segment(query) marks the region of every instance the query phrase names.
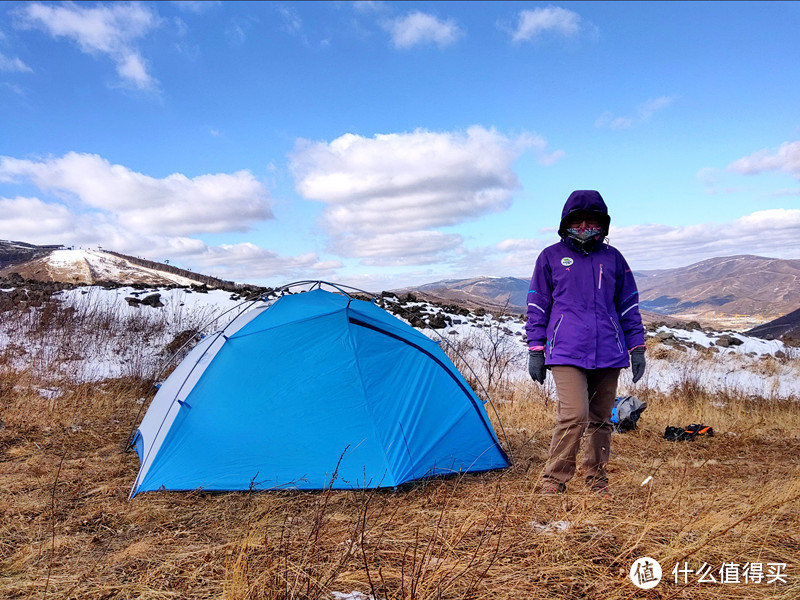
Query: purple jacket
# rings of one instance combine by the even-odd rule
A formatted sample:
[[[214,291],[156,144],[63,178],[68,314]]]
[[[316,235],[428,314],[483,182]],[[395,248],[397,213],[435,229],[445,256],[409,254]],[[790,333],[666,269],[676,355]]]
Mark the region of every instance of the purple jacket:
[[[598,192],[580,191],[572,194],[565,205],[560,230],[563,240],[542,250],[536,262],[529,291],[526,329],[529,348],[544,346],[547,365],[570,365],[588,369],[629,367],[629,350],[644,343],[644,331],[638,307],[638,292],[633,275],[622,254],[614,248],[599,241],[585,249],[564,234],[566,217],[577,210],[596,212],[607,235],[609,220],[605,204]]]

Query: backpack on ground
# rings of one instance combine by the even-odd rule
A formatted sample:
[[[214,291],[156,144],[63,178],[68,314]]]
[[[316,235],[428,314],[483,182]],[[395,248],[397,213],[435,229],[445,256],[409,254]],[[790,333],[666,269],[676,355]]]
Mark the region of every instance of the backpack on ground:
[[[612,410],[611,421],[616,431],[624,433],[635,429],[639,418],[641,414],[648,405],[634,396],[625,396],[616,398],[614,406]]]

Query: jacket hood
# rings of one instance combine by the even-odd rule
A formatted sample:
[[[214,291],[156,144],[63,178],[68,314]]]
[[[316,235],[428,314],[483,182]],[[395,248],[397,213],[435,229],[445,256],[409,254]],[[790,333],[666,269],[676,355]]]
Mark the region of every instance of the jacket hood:
[[[600,225],[603,229],[604,236],[608,235],[610,223],[610,218],[607,207],[602,197],[599,192],[592,190],[577,190],[571,193],[565,204],[563,209],[558,233],[562,238],[566,237],[566,219],[570,214],[578,211],[592,213],[597,216]]]

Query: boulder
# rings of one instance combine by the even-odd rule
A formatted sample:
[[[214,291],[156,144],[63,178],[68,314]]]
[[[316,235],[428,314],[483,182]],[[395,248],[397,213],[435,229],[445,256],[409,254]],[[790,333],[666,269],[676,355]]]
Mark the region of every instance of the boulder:
[[[726,347],[742,345],[744,343],[739,339],[734,337],[727,334],[724,334],[715,341],[717,346],[728,348]]]
[[[447,327],[447,320],[442,313],[438,313],[428,318],[428,324],[431,328],[436,329],[441,329]]]
[[[663,343],[667,343],[667,340],[673,340],[674,344],[675,337],[673,333],[668,331],[657,332],[654,337],[655,340]]]
[[[149,306],[156,308],[162,307],[165,305],[160,301],[161,296],[159,293],[156,293],[145,296],[141,301],[141,304]]]

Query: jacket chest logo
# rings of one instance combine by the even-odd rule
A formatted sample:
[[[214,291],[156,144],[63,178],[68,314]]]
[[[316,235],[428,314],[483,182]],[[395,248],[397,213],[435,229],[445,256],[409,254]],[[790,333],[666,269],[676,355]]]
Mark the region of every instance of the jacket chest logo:
[[[564,257],[560,261],[562,265],[566,267],[570,267],[574,262],[573,258],[568,257]]]

